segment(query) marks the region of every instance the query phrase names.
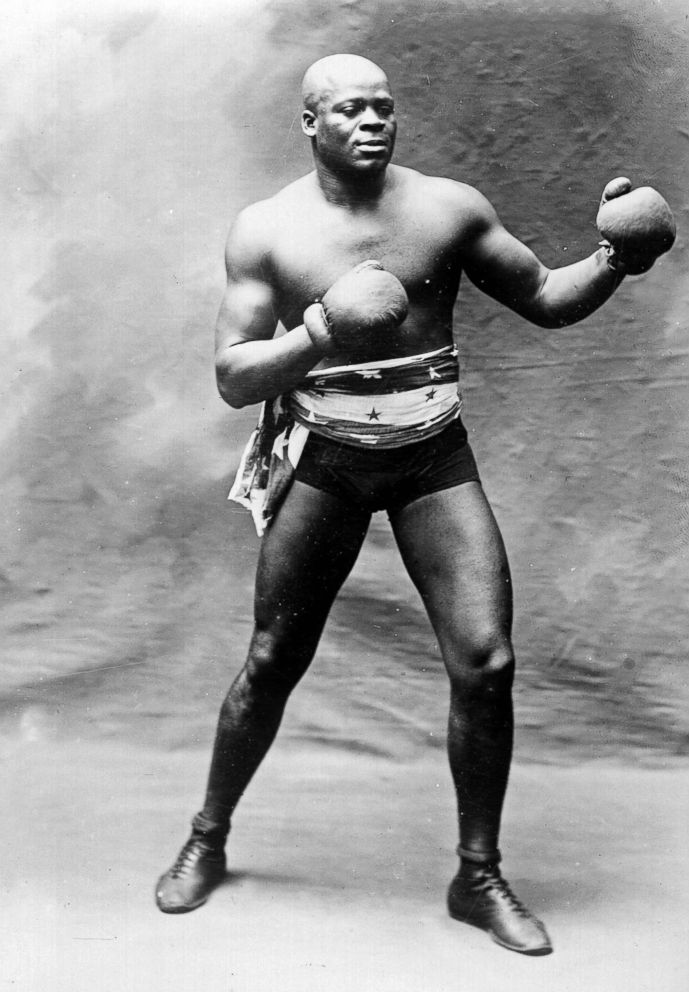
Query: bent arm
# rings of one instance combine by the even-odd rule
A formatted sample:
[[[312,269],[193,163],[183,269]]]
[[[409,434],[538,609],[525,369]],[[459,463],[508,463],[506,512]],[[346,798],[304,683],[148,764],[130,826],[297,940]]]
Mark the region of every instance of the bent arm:
[[[471,281],[483,291],[536,325],[551,328],[567,326],[583,319],[600,307],[613,293],[622,280],[623,274],[608,268],[605,250],[599,249],[588,257],[575,263],[555,269],[548,269],[530,249],[507,231],[488,202],[481,196],[482,203],[475,222],[474,235],[467,247],[464,270]]]
[[[303,325],[278,338],[273,338],[278,323],[275,308],[275,293],[265,270],[265,254],[260,244],[260,226],[241,216],[229,235],[226,252],[227,286],[216,323],[215,359],[216,379],[220,395],[230,406],[238,408],[272,398],[296,386],[322,357]]]

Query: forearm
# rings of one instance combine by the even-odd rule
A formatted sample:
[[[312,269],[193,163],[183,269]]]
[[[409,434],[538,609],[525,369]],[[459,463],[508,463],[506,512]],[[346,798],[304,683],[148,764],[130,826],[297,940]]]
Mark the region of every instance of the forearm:
[[[303,325],[277,338],[266,340],[247,341],[228,346],[216,355],[216,377],[220,395],[230,406],[238,408],[272,398],[298,385],[322,357],[321,351],[316,348]]]
[[[602,305],[614,292],[624,277],[623,271],[615,271],[608,267],[605,250],[600,249],[592,255],[580,261],[564,267],[549,270],[531,307],[527,307],[523,315],[543,327],[560,327],[570,325],[587,317]]]

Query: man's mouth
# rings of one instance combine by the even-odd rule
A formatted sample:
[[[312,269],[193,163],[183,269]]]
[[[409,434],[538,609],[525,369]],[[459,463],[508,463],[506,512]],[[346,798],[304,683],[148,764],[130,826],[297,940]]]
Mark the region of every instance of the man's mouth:
[[[366,141],[361,141],[357,143],[357,148],[374,151],[378,151],[386,149],[389,145],[385,139],[370,139]]]

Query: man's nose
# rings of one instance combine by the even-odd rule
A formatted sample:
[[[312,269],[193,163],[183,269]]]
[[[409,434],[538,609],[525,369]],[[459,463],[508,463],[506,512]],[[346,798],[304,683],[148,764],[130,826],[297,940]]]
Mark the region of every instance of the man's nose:
[[[359,126],[371,129],[381,129],[385,126],[385,122],[373,107],[367,107],[362,115]]]

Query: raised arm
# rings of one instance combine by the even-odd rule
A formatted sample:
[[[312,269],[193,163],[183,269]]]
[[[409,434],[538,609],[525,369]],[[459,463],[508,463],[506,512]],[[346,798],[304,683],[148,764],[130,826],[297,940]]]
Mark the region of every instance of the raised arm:
[[[263,203],[248,208],[240,214],[229,234],[226,249],[227,286],[216,323],[215,363],[217,384],[221,396],[230,406],[238,408],[272,398],[297,385],[322,357],[322,351],[315,346],[305,328],[301,326],[278,338],[274,337],[278,321],[276,316],[275,291],[270,279],[268,259],[266,221]]]
[[[533,323],[543,327],[559,327],[572,324],[590,315],[610,297],[624,277],[624,266],[613,268],[608,263],[608,253],[601,247],[587,258],[563,267],[548,269],[530,249],[506,230],[489,202],[479,194],[472,200],[473,222],[464,257],[464,272],[477,287]],[[622,188],[613,181],[607,185],[603,195],[606,199],[628,193],[629,185]]]

